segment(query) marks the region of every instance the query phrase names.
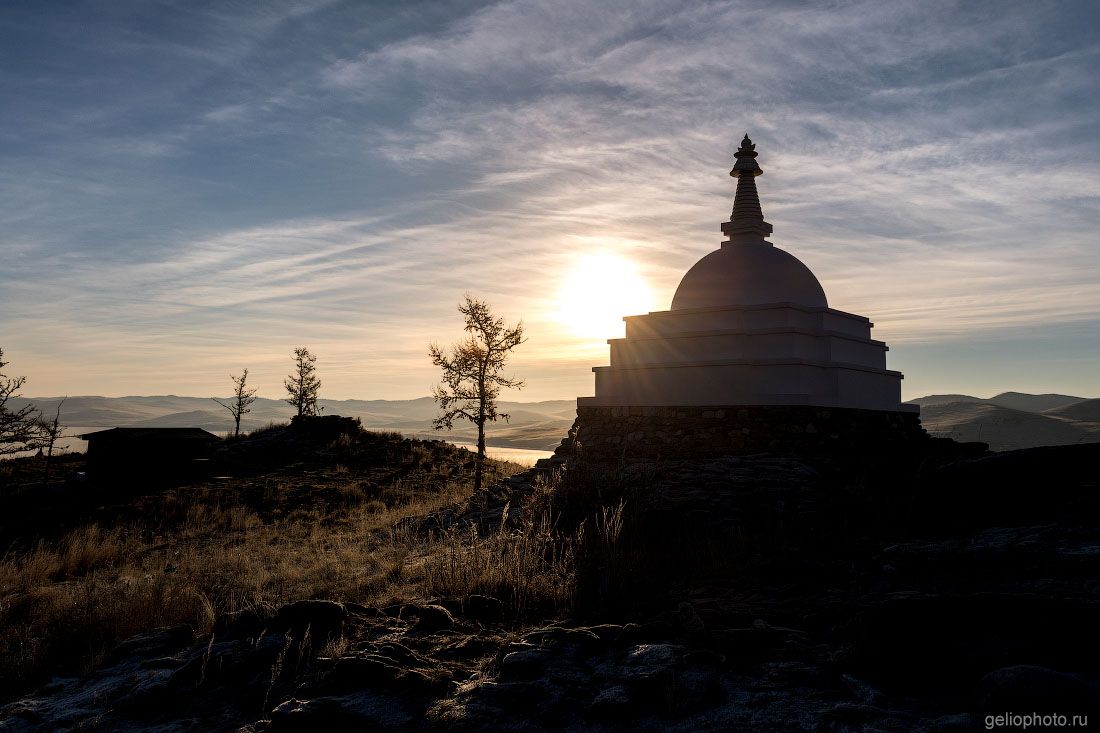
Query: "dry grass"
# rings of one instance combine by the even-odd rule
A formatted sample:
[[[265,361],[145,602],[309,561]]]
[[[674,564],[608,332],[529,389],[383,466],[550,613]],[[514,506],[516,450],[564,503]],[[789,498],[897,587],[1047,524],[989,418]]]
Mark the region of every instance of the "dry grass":
[[[476,594],[501,599],[507,618],[519,622],[598,610],[621,591],[636,554],[624,537],[636,475],[576,472],[571,482],[547,481],[513,515],[525,518],[480,535],[468,527],[437,534],[416,534],[401,520],[465,502],[471,495],[472,463],[469,452],[441,444],[402,440],[397,436],[364,433],[360,438],[326,446],[326,461],[249,477],[166,490],[132,500],[103,521],[85,523],[0,557],[0,698],[9,698],[53,676],[88,672],[119,640],[163,626],[189,625],[198,638],[209,633],[219,615],[252,608],[271,609],[298,599],[325,598],[379,606],[401,601],[434,598],[464,599]],[[490,461],[488,480],[520,471],[521,466]]]
[[[472,528],[468,531],[452,530],[427,548],[428,561],[423,566],[423,585],[430,595],[463,599],[474,594],[499,598],[512,615],[520,617],[543,613],[565,613],[571,611],[574,594],[576,537],[554,531],[548,519],[543,516],[536,520],[528,520],[518,530],[506,531],[503,527],[483,537]]]
[[[426,514],[466,499],[472,490],[465,451],[399,442],[386,465],[354,466],[345,461],[295,474],[278,473],[242,480],[169,490],[142,498],[115,524],[89,523],[0,559],[0,696],[7,697],[53,675],[85,673],[120,639],[162,626],[188,624],[200,636],[208,632],[219,614],[255,607],[273,607],[302,598],[329,598],[379,605],[432,592],[435,581],[423,560],[441,547],[439,538],[419,538],[393,528],[402,517]],[[515,473],[519,465],[492,463],[494,475]]]

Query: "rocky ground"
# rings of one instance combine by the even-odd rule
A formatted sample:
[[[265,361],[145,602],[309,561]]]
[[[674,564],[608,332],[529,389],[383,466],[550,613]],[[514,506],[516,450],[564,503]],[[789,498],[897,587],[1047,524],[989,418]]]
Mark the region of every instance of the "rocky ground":
[[[1096,621],[1100,607],[1100,528],[1096,525],[1098,446],[1070,446],[992,455],[945,441],[903,454],[850,457],[747,456],[649,466],[570,465],[564,477],[547,482],[546,471],[532,471],[497,484],[463,505],[405,522],[407,531],[427,533],[473,525],[483,532],[529,533],[533,514],[552,515],[558,528],[584,525],[593,541],[579,560],[577,606],[568,617],[520,621],[505,617],[502,601],[492,597],[430,598],[378,608],[324,600],[302,600],[268,612],[250,611],[219,618],[212,634],[196,641],[190,628],[169,628],[127,640],[89,677],[57,680],[0,710],[0,730],[547,730],[939,731],[985,729],[985,714],[1036,712],[1088,714],[1100,699]]]

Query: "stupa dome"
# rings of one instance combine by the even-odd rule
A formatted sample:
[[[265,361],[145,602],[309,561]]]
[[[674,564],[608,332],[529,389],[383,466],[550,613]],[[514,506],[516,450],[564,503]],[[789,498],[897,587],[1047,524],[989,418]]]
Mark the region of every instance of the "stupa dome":
[[[765,240],[774,230],[764,219],[754,178],[764,173],[756,161],[755,146],[746,134],[735,154],[736,162],[729,174],[738,180],[734,206],[730,220],[722,225],[722,231],[730,238],[719,249],[705,256],[687,272],[677,289],[671,305],[671,310],[788,304],[812,308],[827,308],[825,293],[816,277],[801,261]]]
[[[683,277],[672,300],[671,310],[699,308],[760,305],[785,303],[814,308],[827,307],[826,296],[818,280],[809,269],[797,258],[765,241],[725,243],[722,247],[699,260]]]

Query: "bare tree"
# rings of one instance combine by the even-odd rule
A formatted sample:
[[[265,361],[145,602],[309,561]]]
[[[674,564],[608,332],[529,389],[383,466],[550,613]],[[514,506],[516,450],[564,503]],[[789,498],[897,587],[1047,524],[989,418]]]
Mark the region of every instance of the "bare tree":
[[[41,416],[39,421],[42,440],[41,449],[45,451],[45,460],[43,486],[48,487],[49,483],[51,464],[56,441],[61,438],[64,427],[60,422],[60,414],[62,406],[68,398],[64,396],[59,402],[56,408],[54,417],[51,421]]]
[[[250,388],[246,386],[248,370],[246,367],[239,377],[230,375],[235,387],[234,396],[228,404],[216,398],[211,398],[217,403],[231,412],[235,422],[235,428],[234,437],[239,437],[241,419],[243,415],[251,412],[250,405],[256,401],[256,388]]]
[[[0,348],[0,455],[8,455],[43,447],[42,421],[33,404],[29,403],[18,408],[9,405],[9,401],[21,397],[18,393],[26,381],[25,376],[9,377],[2,372],[9,362],[3,361],[3,350]]]
[[[297,416],[318,414],[317,400],[321,383],[316,374],[316,364],[317,358],[305,347],[298,347],[293,351],[294,363],[294,370],[286,379],[284,383],[289,395],[286,401],[297,409]]]
[[[448,352],[435,344],[430,345],[429,354],[434,365],[442,368],[443,382],[433,388],[433,396],[443,412],[432,422],[436,430],[451,429],[455,419],[464,419],[476,424],[478,431],[475,477],[475,491],[482,486],[485,454],[485,424],[501,418],[508,421],[509,415],[498,412],[496,401],[503,388],[521,389],[525,382],[501,375],[513,349],[524,342],[522,321],[509,329],[502,318],[494,316],[488,304],[467,294],[458,308],[464,319],[464,330],[469,334],[466,339],[454,344]]]

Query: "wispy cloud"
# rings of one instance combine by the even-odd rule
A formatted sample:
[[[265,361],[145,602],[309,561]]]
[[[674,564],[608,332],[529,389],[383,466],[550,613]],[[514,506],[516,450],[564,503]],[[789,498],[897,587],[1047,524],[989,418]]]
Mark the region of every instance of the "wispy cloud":
[[[15,104],[16,119],[41,126],[52,145],[39,144],[30,132],[0,135],[5,255],[19,263],[0,277],[6,354],[18,351],[44,391],[216,391],[224,370],[250,364],[267,392],[276,392],[289,347],[307,342],[326,358],[333,396],[422,395],[434,377],[423,356],[425,343],[457,335],[455,304],[465,289],[480,293],[511,318],[525,318],[532,336],[515,368],[529,376],[532,398],[590,392],[588,367],[606,357],[600,346],[579,342],[553,320],[561,279],[578,256],[601,248],[635,258],[665,308],[683,271],[717,244],[730,203],[729,151],[742,132],[750,131],[761,152],[761,193],[778,242],[815,269],[834,307],[870,315],[898,355],[978,347],[1045,325],[1100,324],[1097,132],[1095,9],[1089,4],[838,3],[826,9],[795,3],[497,2],[388,12],[370,4],[322,3],[218,14],[170,5],[192,27],[218,30],[180,39],[163,24],[142,25],[138,5],[111,16],[109,55],[121,62],[161,53],[192,61],[193,70],[155,68],[122,87],[77,69],[75,56],[32,82],[38,100],[51,83],[86,93],[49,101],[50,120],[31,104]],[[26,77],[7,71],[0,79],[10,89],[26,88]],[[1078,383],[1100,394],[1100,383],[1081,368]],[[54,367],[58,363],[85,363],[87,373]],[[67,16],[47,20],[63,28],[81,20]],[[11,22],[31,38],[31,25]]]

